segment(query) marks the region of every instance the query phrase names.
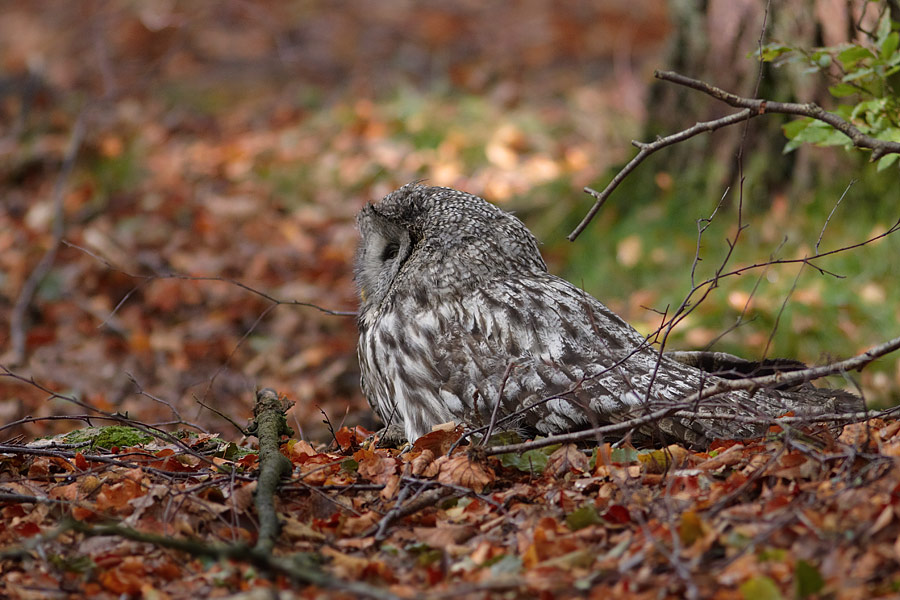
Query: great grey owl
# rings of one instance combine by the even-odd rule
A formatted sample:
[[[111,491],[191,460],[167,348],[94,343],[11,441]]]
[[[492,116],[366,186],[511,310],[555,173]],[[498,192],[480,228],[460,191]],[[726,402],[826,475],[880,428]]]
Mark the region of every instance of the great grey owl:
[[[552,434],[622,421],[680,401],[720,379],[702,370],[696,354],[661,355],[636,330],[589,294],[548,272],[534,237],[520,220],[478,197],[452,189],[410,184],[363,208],[357,219],[361,237],[354,270],[360,298],[358,352],[363,393],[385,424],[401,424],[410,442],[430,431],[433,425],[453,421],[475,428],[489,423],[496,406],[499,417],[517,414],[503,426]],[[737,390],[685,408],[711,415],[777,416],[792,410],[798,413],[845,412],[859,409],[861,400],[851,394],[806,386],[801,390],[760,389],[752,396]],[[766,430],[746,421],[669,417],[638,429],[634,434],[703,446],[713,438],[747,438]]]

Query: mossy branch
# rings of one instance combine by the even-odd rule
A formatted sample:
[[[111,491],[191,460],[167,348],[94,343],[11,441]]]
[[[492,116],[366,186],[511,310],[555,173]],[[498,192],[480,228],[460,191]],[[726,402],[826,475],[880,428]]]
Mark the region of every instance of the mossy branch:
[[[255,501],[259,522],[259,532],[255,551],[271,552],[279,532],[279,524],[274,502],[274,496],[282,477],[289,475],[292,469],[291,463],[280,451],[281,435],[293,435],[293,431],[287,426],[286,411],[289,407],[284,405],[276,392],[268,387],[257,392],[256,403],[254,410],[254,420],[249,431],[259,439],[259,475],[255,497]]]

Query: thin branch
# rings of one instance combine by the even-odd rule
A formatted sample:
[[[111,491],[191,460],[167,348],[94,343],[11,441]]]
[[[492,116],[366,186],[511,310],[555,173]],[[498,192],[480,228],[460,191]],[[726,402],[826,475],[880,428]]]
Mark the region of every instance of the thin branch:
[[[390,592],[363,582],[341,580],[324,571],[306,555],[298,554],[283,556],[275,556],[265,550],[254,548],[241,544],[210,544],[205,540],[177,538],[139,531],[117,525],[98,525],[94,526],[70,519],[60,527],[94,537],[101,536],[113,536],[183,552],[192,557],[205,557],[215,560],[225,560],[245,561],[266,572],[282,575],[298,583],[309,584],[343,591],[356,596],[388,600],[398,600],[397,596]]]
[[[734,107],[752,110],[752,116],[773,113],[809,117],[828,124],[848,137],[856,147],[874,150],[870,160],[874,161],[888,154],[895,153],[900,154],[900,142],[882,140],[866,135],[853,125],[836,114],[828,112],[814,103],[786,103],[741,97],[704,82],[670,71],[656,71],[654,74],[656,78],[695,89]]]
[[[492,413],[487,431],[483,439],[483,444],[488,444],[497,421],[500,405],[502,401],[508,379],[516,365],[512,360],[507,366]]]
[[[849,183],[842,194],[833,207],[825,221],[821,230],[815,246],[815,253],[818,254],[820,245],[831,219],[852,186],[857,182],[854,178]]]
[[[103,417],[137,429],[155,438],[160,439],[177,446],[186,453],[208,464],[214,469],[220,469],[212,460],[190,447],[182,440],[158,427],[135,420],[117,412],[113,413],[98,408],[74,396],[69,396],[55,392],[46,386],[38,382],[32,377],[26,377],[16,373],[0,363],[0,378],[6,377],[33,387],[47,394],[49,398],[53,398],[65,401]]]
[[[215,276],[193,276],[176,273],[171,273],[148,275],[135,274],[117,267],[88,249],[63,239],[62,244],[80,251],[99,261],[112,271],[121,273],[135,279],[143,280],[145,284],[157,280],[171,279],[197,281],[217,281],[233,285],[278,305],[287,305],[308,307],[313,308],[323,313],[334,316],[343,316],[348,317],[357,315],[356,311],[342,311],[329,309],[312,303],[295,300],[284,300],[277,298],[234,279]],[[131,290],[115,308],[113,314],[119,309],[124,302],[136,290]]]
[[[10,314],[10,330],[11,350],[10,365],[20,365],[24,362],[26,353],[26,338],[25,329],[27,321],[25,316],[28,308],[37,289],[52,267],[61,244],[65,229],[65,218],[63,202],[67,183],[73,169],[85,132],[86,110],[82,109],[74,124],[63,160],[62,167],[56,181],[53,194],[54,219],[52,229],[52,239],[50,245],[43,256],[25,280]]]
[[[652,154],[667,146],[682,142],[701,133],[709,132],[744,121],[752,116],[750,110],[746,109],[739,112],[716,120],[696,123],[693,127],[650,143],[634,141],[631,143],[639,149],[639,153],[625,166],[600,193],[589,187],[584,188],[585,192],[597,199],[595,203],[581,222],[566,238],[573,242],[584,230],[612,193],[635,168]]]
[[[619,434],[637,429],[644,425],[657,422],[662,419],[674,416],[687,408],[724,393],[739,390],[754,391],[758,389],[789,385],[797,385],[831,375],[861,369],[873,361],[900,348],[900,336],[851,358],[826,365],[807,368],[789,372],[777,372],[771,375],[741,379],[722,380],[674,403],[643,415],[621,422],[518,444],[489,447],[485,449],[486,455],[492,455],[524,451],[560,443],[567,443],[587,439],[598,435]],[[804,423],[847,421],[868,418],[872,414],[865,412],[841,415],[801,416]],[[726,419],[728,414],[714,414],[702,413],[705,418]],[[797,417],[780,417],[767,422],[792,422]],[[739,420],[735,414],[734,420]]]
[[[583,190],[597,200],[583,219],[567,238],[572,242],[583,232],[612,193],[636,167],[653,153],[664,147],[676,144],[702,133],[714,131],[765,114],[783,114],[813,118],[828,124],[848,137],[856,147],[873,150],[870,160],[874,161],[890,153],[900,153],[900,142],[882,140],[866,135],[853,125],[837,115],[826,111],[814,103],[787,103],[741,97],[704,82],[670,71],[655,71],[654,76],[659,79],[692,88],[707,94],[731,106],[743,109],[738,112],[712,121],[700,122],[689,128],[650,143],[632,141],[633,145],[639,149],[639,153],[620,170],[600,193],[588,187]]]

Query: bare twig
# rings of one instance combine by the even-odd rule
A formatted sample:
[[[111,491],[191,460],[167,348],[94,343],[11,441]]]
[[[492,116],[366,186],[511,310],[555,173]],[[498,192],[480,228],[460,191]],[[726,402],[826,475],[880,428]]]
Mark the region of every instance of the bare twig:
[[[112,271],[121,273],[129,277],[143,281],[144,285],[155,280],[161,280],[170,279],[196,281],[216,281],[231,284],[277,305],[285,305],[309,307],[329,315],[350,317],[356,315],[356,311],[342,311],[329,309],[316,304],[297,300],[283,300],[261,291],[247,284],[231,278],[212,276],[194,276],[176,273],[168,273],[148,275],[135,274],[115,266],[105,259],[86,248],[63,239],[62,244],[80,251],[99,261]],[[131,290],[115,308],[111,313],[114,314],[135,290]]]
[[[611,194],[635,168],[653,153],[667,146],[684,141],[701,133],[714,131],[718,129],[738,123],[751,117],[750,109],[746,109],[739,112],[716,120],[696,123],[693,127],[650,143],[634,141],[631,143],[639,149],[639,153],[625,166],[600,193],[588,187],[584,188],[585,192],[597,199],[595,203],[581,222],[566,238],[573,242],[584,230]]]
[[[871,161],[877,160],[887,154],[896,153],[900,154],[900,142],[888,141],[870,137],[836,114],[827,112],[815,103],[785,103],[759,99],[744,98],[728,92],[704,82],[670,71],[656,71],[654,74],[657,78],[695,89],[734,107],[749,109],[754,117],[768,113],[774,113],[808,117],[827,123],[848,137],[856,147],[873,150]]]
[[[387,538],[387,531],[391,524],[398,520],[415,513],[427,507],[432,506],[440,500],[457,492],[451,488],[443,486],[426,490],[426,486],[421,486],[409,501],[405,501],[405,495],[401,494],[394,508],[389,511],[380,521],[375,531],[375,539],[380,542]],[[403,489],[410,490],[410,486]]]
[[[900,349],[900,336],[851,358],[826,365],[757,377],[723,380],[704,388],[680,401],[649,412],[641,416],[620,422],[566,434],[558,435],[519,444],[489,447],[484,450],[489,455],[524,451],[560,443],[567,443],[587,439],[598,435],[619,434],[637,429],[644,425],[657,422],[661,419],[674,416],[694,406],[701,406],[703,401],[731,391],[742,390],[753,391],[759,389],[787,385],[796,385],[831,375],[860,369],[880,357]],[[874,416],[869,412],[837,414],[766,419],[766,423],[791,423],[799,420],[804,423],[831,422],[849,422]],[[732,419],[725,414],[715,414],[714,419]],[[714,417],[708,413],[699,413],[704,418]],[[733,420],[744,418],[734,415]],[[692,411],[686,413],[695,416]]]
[[[224,559],[249,562],[263,571],[282,575],[293,581],[344,591],[356,596],[388,600],[397,600],[397,596],[389,592],[363,582],[345,581],[328,574],[306,556],[299,554],[291,556],[273,556],[270,552],[240,544],[219,545],[200,540],[177,538],[139,531],[117,525],[104,525],[92,526],[78,521],[70,520],[61,527],[90,536],[116,536],[138,542],[146,543],[183,552],[194,557],[203,556],[217,560]]]
[[[492,413],[487,431],[485,434],[483,442],[484,444],[488,444],[497,421],[498,414],[508,379],[515,367],[515,362],[511,361],[507,366],[498,394]]]
[[[74,124],[60,172],[57,178],[53,193],[54,216],[51,243],[43,256],[25,280],[10,314],[10,327],[11,353],[9,361],[11,365],[20,365],[24,362],[26,353],[26,312],[37,289],[52,267],[65,231],[65,219],[63,203],[67,181],[73,169],[85,132],[86,109],[82,109]]]
[[[655,77],[700,91],[731,106],[743,109],[738,112],[712,121],[698,123],[687,129],[649,143],[633,141],[633,145],[639,149],[639,153],[621,169],[600,193],[587,187],[584,191],[597,199],[584,218],[567,238],[573,242],[584,230],[608,198],[630,172],[653,153],[664,147],[678,143],[702,133],[714,131],[768,113],[785,114],[812,118],[828,124],[848,137],[857,148],[872,149],[872,162],[890,153],[900,153],[900,142],[877,139],[863,133],[857,128],[836,114],[828,112],[814,103],[787,103],[741,97],[701,81],[670,71],[655,71]]]
[[[818,254],[821,242],[832,217],[850,189],[854,185],[857,180],[851,180],[842,194],[835,204],[825,221],[821,230],[815,246],[815,253]]]
[[[126,415],[105,411],[94,406],[74,396],[66,395],[55,392],[31,377],[25,377],[11,370],[6,366],[0,363],[0,378],[6,377],[33,387],[47,394],[49,398],[53,398],[65,401],[112,421],[135,428],[155,438],[164,440],[179,447],[184,452],[208,464],[215,469],[219,468],[212,460],[192,448],[179,438],[157,427],[130,418]]]

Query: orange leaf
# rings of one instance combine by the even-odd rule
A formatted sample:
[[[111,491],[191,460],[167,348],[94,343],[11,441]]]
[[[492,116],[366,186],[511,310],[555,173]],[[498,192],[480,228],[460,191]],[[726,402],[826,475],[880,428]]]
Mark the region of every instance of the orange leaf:
[[[412,460],[411,466],[412,474],[416,476],[421,475],[430,464],[434,461],[435,455],[433,451],[429,449],[424,449],[419,455]]]
[[[439,429],[431,432],[417,439],[413,446],[413,450],[431,450],[436,457],[447,453],[455,442],[461,437],[463,430],[462,426],[457,426],[451,429]]]
[[[361,450],[354,454],[354,459],[357,460],[359,466],[357,471],[360,476],[374,483],[387,484],[393,475],[397,472],[398,460],[391,456],[380,455],[377,451]]]
[[[603,516],[604,519],[612,523],[619,524],[623,524],[631,522],[630,514],[627,508],[621,505],[616,504],[610,506],[607,511]]]
[[[100,572],[98,578],[101,584],[107,589],[117,594],[126,595],[132,595],[136,596],[140,593],[143,580],[142,573],[135,573],[133,569],[122,568],[126,565],[121,565],[114,568]]]
[[[139,483],[129,479],[125,479],[117,483],[110,485],[103,486],[97,497],[97,506],[99,510],[110,509],[117,511],[130,511],[129,501],[133,499],[144,495],[144,490]]]
[[[358,448],[362,442],[373,433],[363,428],[358,426],[352,429],[345,426],[339,429],[334,435],[337,442],[342,450],[346,452],[351,449]]]

